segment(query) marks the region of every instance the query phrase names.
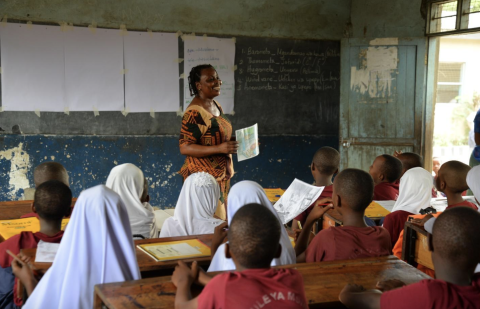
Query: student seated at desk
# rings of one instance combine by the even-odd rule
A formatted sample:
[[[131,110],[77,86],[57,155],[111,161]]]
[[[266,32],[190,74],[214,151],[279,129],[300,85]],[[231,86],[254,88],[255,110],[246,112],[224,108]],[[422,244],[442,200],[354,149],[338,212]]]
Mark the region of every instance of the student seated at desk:
[[[463,200],[462,195],[463,192],[468,189],[467,180],[467,175],[470,170],[470,166],[458,161],[449,161],[442,165],[438,172],[437,183],[437,189],[445,194],[446,193],[448,206],[446,210],[456,207],[462,206],[471,208],[477,211],[477,207],[473,203]],[[403,244],[403,234],[404,230],[401,230],[398,240],[394,246],[393,253],[396,256],[401,259],[402,258]],[[429,269],[422,265],[419,265],[418,268],[433,278],[435,273],[433,270]],[[421,220],[427,216],[427,215],[418,214],[420,215],[414,215],[408,217]],[[433,216],[437,217],[441,213],[438,213]]]
[[[379,201],[390,200],[397,200],[399,191],[399,185],[397,181],[400,177],[403,168],[400,160],[390,155],[385,154],[377,157],[374,161],[369,170],[369,173],[372,177],[374,181],[375,186],[374,191],[373,200]]]
[[[402,177],[400,183],[399,196],[393,208],[391,213],[386,216],[383,223],[383,227],[389,232],[391,238],[392,244],[396,243],[399,237],[400,233],[404,228],[405,223],[409,216],[419,214],[421,209],[430,208],[432,181],[431,173],[422,168],[416,167],[408,170]]]
[[[70,214],[72,195],[69,187],[62,182],[55,180],[50,180],[39,185],[36,190],[32,209],[35,214],[38,214],[40,226],[40,231],[35,233],[29,232],[23,232],[8,239],[0,244],[0,265],[1,269],[0,281],[5,282],[9,281],[12,283],[4,287],[6,291],[0,291],[0,295],[3,295],[5,299],[0,299],[0,304],[2,304],[2,308],[8,308],[13,301],[16,306],[21,306],[23,302],[21,298],[17,297],[16,281],[13,285],[13,274],[9,273],[13,258],[5,252],[8,250],[15,254],[19,254],[21,249],[36,248],[38,243],[41,241],[52,243],[60,243],[64,233],[61,229],[62,219]]]
[[[332,209],[331,205],[324,207],[316,206],[309,215],[296,244],[295,249],[297,256],[297,262],[315,262],[341,260],[385,256],[390,254],[392,247],[389,233],[383,227],[368,227],[364,220],[365,210],[372,201],[374,184],[371,175],[359,169],[346,169],[337,175],[333,187],[333,207],[343,216],[343,226],[333,227],[320,231],[314,238],[307,248],[309,233],[315,223],[327,210]]]
[[[339,297],[341,302],[349,308],[400,308],[410,309],[421,308],[439,309],[452,308],[464,309],[471,308],[480,308],[480,274],[474,274],[474,269],[479,261],[480,253],[480,214],[472,209],[464,207],[457,207],[444,212],[438,218],[433,227],[433,234],[429,239],[429,246],[432,253],[432,258],[436,272],[436,279],[425,280],[406,286],[401,281],[380,283],[378,287],[388,287],[389,291],[382,292],[378,290],[365,291],[363,287],[349,284],[342,291]]]
[[[236,267],[236,271],[223,273],[211,278],[203,272],[199,273],[198,265],[194,262],[191,269],[184,262],[179,262],[172,276],[172,281],[177,288],[175,303],[175,308],[290,308],[307,308],[308,304],[305,296],[302,276],[296,269],[271,269],[270,265],[273,258],[280,256],[282,248],[279,244],[282,227],[277,218],[270,210],[259,204],[247,204],[237,211],[230,223],[228,233],[229,242],[225,247],[225,254],[232,259]],[[190,295],[190,288],[192,283],[197,280],[206,286],[198,297],[192,299]]]
[[[69,178],[68,173],[64,166],[57,162],[44,162],[39,165],[35,168],[33,173],[35,186],[37,188],[43,183],[50,180],[56,180],[61,182],[68,186],[69,186]],[[37,217],[38,219],[38,214],[34,212],[20,216],[23,218]]]
[[[47,308],[93,309],[94,288],[96,284],[134,280],[140,279],[140,272],[136,258],[131,229],[127,210],[119,195],[102,185],[82,191],[79,197],[52,266],[46,273],[40,282],[36,281],[30,268],[26,263],[12,262],[13,273],[21,280],[30,296],[25,304],[24,309],[34,308],[38,309]]]
[[[277,213],[268,199],[262,187],[254,181],[241,181],[232,186],[228,196],[227,211],[228,224],[231,223],[234,216],[243,206],[253,203],[261,205],[269,210],[277,219],[280,225],[283,226],[279,218]],[[235,266],[232,259],[225,256],[225,244],[222,244],[227,234],[226,230],[227,222],[216,228],[211,248],[213,257],[208,272],[234,270]],[[274,258],[271,263],[271,266],[275,266],[293,264],[296,262],[295,253],[286,230],[282,227],[281,235],[279,243],[282,248],[281,257]]]
[[[401,161],[402,165],[402,171],[400,177],[401,179],[405,173],[407,171],[413,168],[422,168],[423,166],[423,158],[419,155],[415,153],[411,152],[395,152],[393,156],[397,158]],[[400,180],[397,181],[400,182]]]
[[[107,179],[106,186],[119,194],[125,205],[128,212],[133,235],[141,235],[145,238],[154,238],[158,237],[158,231],[155,222],[155,217],[153,209],[149,202],[149,198],[146,185],[145,187],[146,180],[143,173],[139,168],[132,164],[128,163],[114,167],[111,171]]]
[[[217,182],[213,176],[205,172],[199,172],[189,175],[184,183],[177,202],[173,216],[165,220],[160,233],[160,237],[188,236],[193,235],[208,234],[212,234],[217,226],[225,222],[219,219],[214,218],[214,214],[216,210],[220,196],[220,188]]]
[[[333,176],[338,172],[340,161],[340,155],[338,151],[330,147],[321,147],[314,155],[312,162],[310,166],[312,175],[315,181],[315,186],[324,187],[324,189],[318,199],[302,213],[295,218],[292,223],[292,228],[296,229],[299,221],[303,227],[309,213],[317,203],[321,199],[332,196],[332,188],[333,190],[332,180]]]

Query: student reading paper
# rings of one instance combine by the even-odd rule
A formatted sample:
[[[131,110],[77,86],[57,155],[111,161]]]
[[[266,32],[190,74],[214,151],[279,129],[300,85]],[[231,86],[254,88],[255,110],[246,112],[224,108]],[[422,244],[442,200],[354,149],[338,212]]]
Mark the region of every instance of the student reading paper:
[[[174,216],[165,220],[160,233],[160,237],[165,237],[184,236],[206,234],[212,234],[217,226],[223,223],[224,221],[213,217],[217,207],[220,196],[220,188],[217,182],[213,176],[205,172],[199,172],[189,175],[184,183],[174,212]]]
[[[106,186],[120,195],[127,209],[133,235],[141,235],[145,238],[153,238],[158,237],[158,231],[155,222],[155,217],[152,206],[148,202],[141,199],[143,195],[145,179],[143,172],[133,164],[128,163],[126,164],[118,165],[112,169],[107,179]]]
[[[27,290],[27,294],[31,294],[23,308],[47,309],[52,308],[89,309],[93,308],[94,285],[103,283],[116,282],[141,279],[136,257],[127,210],[119,195],[102,185],[82,191],[79,197],[52,266],[38,284],[27,264],[12,263],[12,267],[15,274],[24,284]]]
[[[378,290],[365,290],[362,286],[349,284],[344,288],[339,297],[341,302],[350,309],[363,308],[378,309],[382,308],[399,309],[444,309],[448,308],[463,309],[480,309],[480,274],[473,274],[480,257],[480,214],[475,210],[465,207],[457,207],[448,210],[441,214],[434,224],[433,233],[429,238],[428,245],[432,253],[432,258],[436,272],[436,279],[425,280],[406,286],[400,281],[379,282],[378,287],[384,289],[383,293]]]
[[[275,216],[281,225],[280,220],[270,201],[268,199],[262,187],[258,184],[252,181],[242,181],[232,186],[228,196],[228,208],[227,212],[229,224],[231,222],[236,212],[244,206],[251,203],[255,203],[263,206],[269,209]],[[215,229],[214,239],[212,242],[212,260],[208,272],[232,270],[236,268],[233,261],[225,256],[225,244],[221,244],[227,233],[225,230],[228,224],[224,224]],[[280,243],[282,250],[280,257],[272,259],[272,266],[292,264],[295,263],[295,252],[291,244],[287,231],[283,227],[281,231]]]
[[[179,262],[172,277],[172,281],[177,287],[175,302],[175,308],[209,308],[227,308],[231,309],[244,308],[274,308],[278,309],[289,308],[307,308],[307,302],[304,291],[303,278],[296,269],[270,269],[272,259],[279,256],[282,249],[279,242],[283,228],[278,219],[270,210],[259,204],[248,204],[239,209],[230,221],[228,236],[229,242],[225,247],[225,255],[234,262],[236,271],[223,273],[211,278],[204,273],[200,273],[195,261],[191,269],[184,262]],[[198,297],[192,299],[190,292],[190,287],[194,280],[206,285]]]

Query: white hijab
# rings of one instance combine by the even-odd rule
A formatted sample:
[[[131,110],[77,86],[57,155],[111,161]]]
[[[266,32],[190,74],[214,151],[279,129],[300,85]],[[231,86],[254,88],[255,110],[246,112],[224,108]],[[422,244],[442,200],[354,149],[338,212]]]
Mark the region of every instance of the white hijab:
[[[477,201],[480,201],[480,165],[479,165],[470,169],[470,170],[467,175],[466,181],[468,186],[474,195]]]
[[[212,234],[216,226],[220,225],[224,221],[213,217],[217,207],[220,196],[220,189],[218,183],[212,175],[204,172],[199,172],[191,175],[185,180],[176,205],[173,217],[166,219],[163,225],[160,233],[160,237],[168,237],[207,234]]]
[[[399,194],[398,198],[391,212],[401,210],[415,214],[419,214],[420,209],[426,208],[430,206],[432,190],[432,178],[431,173],[420,167],[416,167],[405,172],[400,181]]]
[[[77,200],[70,220],[51,268],[46,273],[29,298],[23,308],[28,309],[32,308],[43,309],[55,308],[88,309],[93,308],[94,286],[98,284],[140,279],[140,275],[127,211],[120,197],[114,192],[102,185],[100,185],[82,192]]]
[[[152,206],[148,203],[143,203],[140,201],[144,188],[144,184],[145,180],[143,172],[133,164],[128,163],[126,164],[118,165],[112,169],[107,179],[106,186],[119,194],[126,206],[130,220],[130,223],[133,235],[139,234],[146,238],[154,238],[158,237],[158,231],[156,227],[154,212]]]
[[[230,222],[237,211],[244,206],[251,203],[256,203],[267,207],[271,212],[275,214],[279,221],[281,228],[281,237],[279,242],[282,247],[282,252],[280,257],[272,260],[271,266],[287,265],[296,263],[296,256],[288,235],[277,213],[268,199],[262,187],[254,181],[242,181],[232,186],[228,196],[228,209],[227,214],[228,218],[228,222]],[[235,266],[233,260],[225,257],[225,246],[223,243],[216,252],[209,267],[208,272],[235,270]]]

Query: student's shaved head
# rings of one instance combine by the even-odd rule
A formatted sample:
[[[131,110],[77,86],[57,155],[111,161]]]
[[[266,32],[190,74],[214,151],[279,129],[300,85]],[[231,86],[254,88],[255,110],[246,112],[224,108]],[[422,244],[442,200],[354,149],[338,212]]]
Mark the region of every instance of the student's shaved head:
[[[57,180],[50,180],[41,184],[36,188],[34,200],[34,204],[35,210],[41,218],[50,221],[57,221],[62,220],[62,218],[69,215],[72,201],[72,194],[70,188],[62,182]]]
[[[402,162],[403,168],[403,172],[404,172],[412,168],[419,167],[423,167],[423,158],[419,155],[415,153],[410,152],[407,152],[400,154],[396,157]]]
[[[470,171],[471,167],[461,162],[457,161],[448,161],[441,166],[439,170],[439,178],[446,183],[447,187],[454,192],[460,193],[468,189],[468,185],[466,179],[468,172]]]
[[[432,233],[433,237],[433,246],[434,252],[444,259],[461,267],[467,266],[475,267],[476,264],[480,262],[480,213],[470,208],[464,207],[455,207],[444,212],[438,217],[434,224]]]
[[[339,152],[335,149],[331,147],[326,146],[319,149],[315,154],[312,161],[315,166],[321,174],[329,176],[334,174],[338,170],[340,162],[340,156]]]
[[[240,265],[247,268],[264,268],[269,267],[278,250],[279,243],[281,232],[281,226],[276,216],[265,206],[258,204],[249,204],[240,208],[235,214],[229,226],[228,237],[230,250]]]
[[[44,162],[36,167],[34,171],[34,180],[36,188],[44,182],[51,180],[57,180],[62,182],[69,187],[69,181],[68,174],[64,166],[57,162]]]
[[[390,155],[386,154],[380,156],[383,158],[383,163],[381,167],[381,171],[386,178],[387,182],[392,183],[399,179],[402,173],[403,166],[401,161],[398,159]]]
[[[342,171],[336,176],[334,184],[334,194],[339,195],[342,200],[355,212],[364,212],[372,201],[374,188],[374,182],[370,174],[362,170],[350,168]]]

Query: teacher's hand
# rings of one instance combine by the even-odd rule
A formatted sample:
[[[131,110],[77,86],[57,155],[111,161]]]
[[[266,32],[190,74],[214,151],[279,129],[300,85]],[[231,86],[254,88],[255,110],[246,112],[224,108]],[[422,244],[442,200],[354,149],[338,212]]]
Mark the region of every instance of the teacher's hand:
[[[237,153],[238,146],[238,142],[234,141],[229,141],[223,143],[218,146],[219,152],[225,154],[232,154]]]

